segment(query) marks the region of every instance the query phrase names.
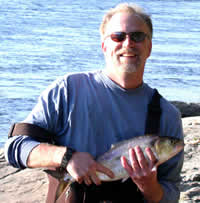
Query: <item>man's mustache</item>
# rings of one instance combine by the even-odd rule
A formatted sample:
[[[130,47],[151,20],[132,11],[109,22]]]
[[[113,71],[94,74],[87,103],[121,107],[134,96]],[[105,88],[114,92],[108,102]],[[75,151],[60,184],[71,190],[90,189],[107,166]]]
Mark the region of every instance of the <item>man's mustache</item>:
[[[139,51],[134,48],[124,48],[116,52],[117,55],[129,54],[138,55],[139,53],[137,52]]]

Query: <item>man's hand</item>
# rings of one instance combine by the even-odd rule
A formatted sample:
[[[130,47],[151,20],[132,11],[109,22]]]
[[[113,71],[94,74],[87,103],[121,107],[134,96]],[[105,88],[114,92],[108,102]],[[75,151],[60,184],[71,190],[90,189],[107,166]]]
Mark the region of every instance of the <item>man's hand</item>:
[[[96,173],[97,171],[105,174],[111,178],[115,177],[114,176],[113,172],[109,169],[100,164],[94,160],[92,156],[88,153],[84,152],[75,152],[69,162],[67,166],[67,170],[68,172],[77,182],[82,183],[83,181],[88,185],[95,183],[96,185],[100,185],[101,183],[101,182]]]
[[[129,153],[130,163],[125,157],[121,157],[121,161],[122,165],[128,173],[131,178],[133,181],[138,187],[148,201],[149,202],[159,202],[161,199],[163,195],[163,191],[160,184],[158,183],[157,176],[157,169],[155,165],[157,161],[157,160],[150,148],[146,148],[145,151],[147,155],[149,160],[146,159],[142,151],[139,146],[137,146],[134,148],[129,149]]]

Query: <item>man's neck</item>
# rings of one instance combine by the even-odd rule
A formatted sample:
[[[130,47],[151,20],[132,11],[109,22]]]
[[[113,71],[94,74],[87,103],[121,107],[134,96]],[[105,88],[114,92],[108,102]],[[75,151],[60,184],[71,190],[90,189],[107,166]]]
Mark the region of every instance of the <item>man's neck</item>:
[[[114,72],[108,69],[106,69],[105,72],[110,79],[116,83],[121,87],[125,89],[133,89],[137,88],[142,85],[143,81],[143,73],[137,72],[132,73],[122,72]]]

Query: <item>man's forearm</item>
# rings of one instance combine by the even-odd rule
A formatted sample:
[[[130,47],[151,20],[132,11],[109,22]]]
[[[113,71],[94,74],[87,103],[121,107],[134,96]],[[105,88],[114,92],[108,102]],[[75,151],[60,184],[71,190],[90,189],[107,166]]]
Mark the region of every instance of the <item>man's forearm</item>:
[[[159,203],[163,197],[164,193],[162,186],[157,182],[157,184],[150,185],[146,190],[142,191],[143,194],[145,199],[146,199],[148,203]]]
[[[44,143],[42,143],[40,144],[34,148],[33,149],[30,153],[27,162],[27,166],[31,168],[54,167],[59,167],[61,163],[63,156],[66,150],[66,147],[60,146],[51,145]]]

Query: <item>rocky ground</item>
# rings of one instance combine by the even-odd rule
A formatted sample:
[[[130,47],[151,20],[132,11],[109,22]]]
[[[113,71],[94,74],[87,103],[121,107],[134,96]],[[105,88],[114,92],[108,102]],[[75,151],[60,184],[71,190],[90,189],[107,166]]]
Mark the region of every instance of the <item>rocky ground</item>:
[[[185,138],[184,159],[184,164],[181,175],[182,177],[181,190],[181,194],[180,203],[187,203],[200,202],[200,117],[187,117],[182,119],[183,121],[183,125]]]
[[[179,203],[187,203],[200,202],[200,141],[200,104],[188,104],[176,102],[176,106],[180,109],[182,114],[186,118],[182,118],[184,131],[185,141],[185,156],[184,165],[181,174],[182,178],[181,187],[181,195]],[[8,165],[5,160],[3,153],[3,149],[0,149],[0,202],[5,203],[44,203],[46,197],[48,186],[48,182],[46,174],[42,170],[38,169],[31,169],[19,170]]]

